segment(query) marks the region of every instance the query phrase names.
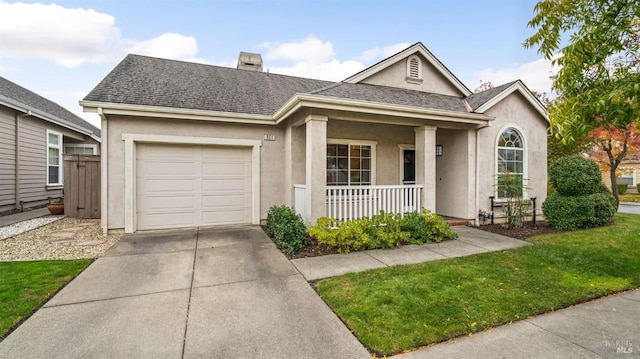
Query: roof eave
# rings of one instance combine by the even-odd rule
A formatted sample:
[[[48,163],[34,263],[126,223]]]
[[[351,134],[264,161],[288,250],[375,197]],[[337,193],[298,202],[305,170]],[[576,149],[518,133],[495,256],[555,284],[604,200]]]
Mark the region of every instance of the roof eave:
[[[79,102],[85,112],[98,112],[104,115],[111,115],[134,116],[173,119],[185,119],[207,121],[232,122],[237,123],[264,124],[275,124],[272,116],[267,115],[215,111],[152,106],[90,101],[83,100]]]
[[[101,143],[101,137],[89,130],[56,116],[37,109],[10,99],[4,96],[0,95],[0,105],[16,110],[25,114],[29,114],[40,119],[77,132],[87,136]]]
[[[490,99],[477,108],[476,108],[475,112],[483,113],[490,109],[509,95],[515,91],[517,91],[521,93],[541,116],[544,118],[547,123],[550,123],[547,112],[543,105],[540,102],[526,87],[520,80],[518,80],[495,96]]]

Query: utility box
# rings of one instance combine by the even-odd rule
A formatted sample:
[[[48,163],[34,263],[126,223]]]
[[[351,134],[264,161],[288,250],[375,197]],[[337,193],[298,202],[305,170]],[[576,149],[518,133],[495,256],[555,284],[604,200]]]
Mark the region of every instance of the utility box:
[[[76,155],[64,155],[64,207],[65,215],[72,218],[100,218],[101,200],[100,172],[101,170],[100,156]]]

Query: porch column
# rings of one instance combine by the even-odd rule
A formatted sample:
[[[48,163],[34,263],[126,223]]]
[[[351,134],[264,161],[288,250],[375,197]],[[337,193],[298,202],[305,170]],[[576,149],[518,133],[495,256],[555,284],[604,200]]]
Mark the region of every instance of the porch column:
[[[436,211],[436,158],[435,154],[436,140],[436,133],[437,127],[433,126],[423,126],[415,128],[415,144],[416,166],[416,184],[423,184],[421,196],[422,207],[435,213]]]
[[[328,116],[308,115],[305,120],[306,133],[306,213],[308,222],[314,225],[318,218],[326,216],[326,162],[327,126]]]

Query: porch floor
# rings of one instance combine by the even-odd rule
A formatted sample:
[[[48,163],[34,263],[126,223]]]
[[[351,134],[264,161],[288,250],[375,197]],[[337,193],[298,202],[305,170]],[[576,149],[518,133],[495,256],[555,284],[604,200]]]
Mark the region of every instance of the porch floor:
[[[451,217],[450,216],[438,215],[443,218],[444,221],[450,223],[451,226],[465,226],[469,225],[469,220],[461,218]]]

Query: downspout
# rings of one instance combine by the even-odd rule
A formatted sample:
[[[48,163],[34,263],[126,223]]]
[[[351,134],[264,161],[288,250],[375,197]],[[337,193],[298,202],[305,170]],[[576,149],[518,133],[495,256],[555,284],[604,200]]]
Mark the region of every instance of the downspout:
[[[20,133],[19,128],[20,118],[32,116],[31,110],[29,110],[24,114],[20,115],[16,115],[15,120],[15,157],[14,161],[15,165],[15,190],[14,195],[15,199],[14,206],[20,206],[20,213],[24,209],[20,199],[20,178],[21,180],[20,171]]]
[[[101,120],[101,139],[100,143],[101,167],[101,226],[103,235],[108,235],[108,205],[107,201],[108,189],[107,183],[108,179],[107,173],[108,165],[107,167],[108,157],[107,153],[108,143],[108,130],[107,119],[101,107],[98,107],[97,112]]]

